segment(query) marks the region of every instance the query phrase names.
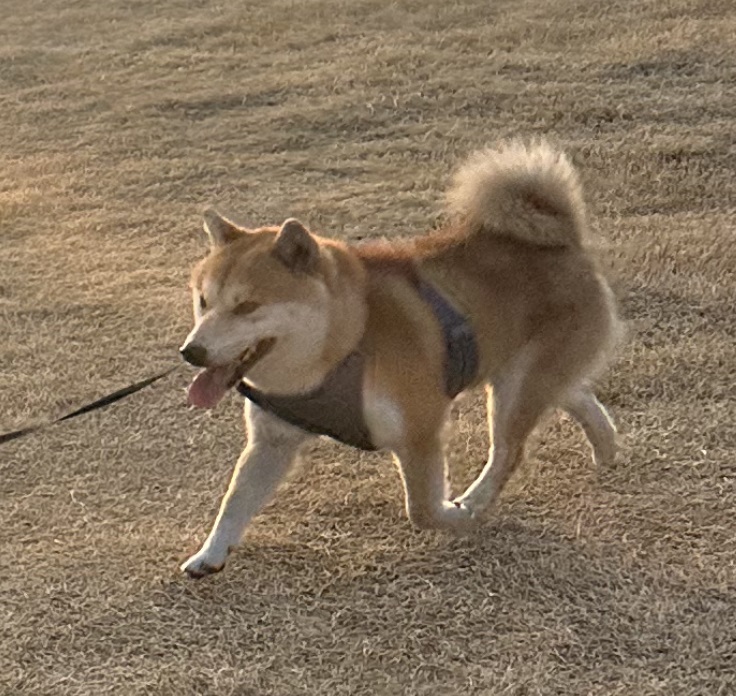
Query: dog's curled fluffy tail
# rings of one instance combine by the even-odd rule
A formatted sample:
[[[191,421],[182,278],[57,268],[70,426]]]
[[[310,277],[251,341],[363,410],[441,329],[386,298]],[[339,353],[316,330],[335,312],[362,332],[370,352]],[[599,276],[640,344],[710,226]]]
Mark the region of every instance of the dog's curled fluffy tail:
[[[509,237],[540,247],[577,247],[583,245],[585,232],[585,210],[580,183],[576,171],[564,153],[543,142],[528,144],[518,141],[513,141],[496,148],[491,148],[474,153],[457,171],[446,197],[449,212],[458,219],[469,234],[481,233]]]

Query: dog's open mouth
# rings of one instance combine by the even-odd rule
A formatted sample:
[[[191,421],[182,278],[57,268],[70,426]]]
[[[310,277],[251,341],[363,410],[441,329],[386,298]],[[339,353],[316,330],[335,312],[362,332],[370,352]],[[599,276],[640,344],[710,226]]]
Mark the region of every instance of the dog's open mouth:
[[[265,338],[243,351],[238,360],[223,366],[209,367],[199,372],[190,385],[188,391],[188,403],[201,408],[212,408],[216,406],[228,390],[237,384],[253,366],[269,353],[277,340],[273,338]]]

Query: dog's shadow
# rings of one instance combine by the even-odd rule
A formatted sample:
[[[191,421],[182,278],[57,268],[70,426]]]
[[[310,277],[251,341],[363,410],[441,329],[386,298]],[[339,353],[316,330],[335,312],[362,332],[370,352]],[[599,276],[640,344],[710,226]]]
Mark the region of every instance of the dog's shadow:
[[[652,584],[647,569],[625,557],[620,549],[612,553],[541,527],[503,520],[468,537],[457,538],[407,531],[387,547],[367,541],[362,553],[325,551],[322,544],[265,543],[243,547],[222,574],[201,581],[173,578],[157,591],[156,603],[163,614],[185,612],[201,632],[231,632],[245,640],[292,641],[308,654],[338,640],[381,641],[388,648],[399,650],[410,635],[445,641],[442,650],[459,651],[470,659],[477,648],[471,636],[487,629],[489,645],[484,648],[494,653],[506,640],[554,641],[554,650],[571,658],[593,646],[615,641],[617,651],[635,653],[640,640],[637,613],[645,621],[646,598],[651,598]],[[180,615],[171,625],[183,626]]]
[[[300,685],[314,685],[330,679],[355,687],[368,674],[380,693],[430,693],[441,685],[454,693],[470,680],[500,694],[522,677],[535,687],[561,671],[586,680],[595,664],[615,679],[625,664],[667,669],[710,622],[723,621],[732,598],[663,571],[661,563],[638,555],[639,545],[579,538],[548,521],[537,522],[519,518],[519,511],[502,512],[484,528],[465,538],[411,530],[398,508],[383,525],[316,517],[275,536],[272,524],[254,525],[222,573],[196,581],[176,572],[174,559],[160,560],[172,569],[163,578],[158,570],[91,622],[111,625],[134,659],[166,651],[168,663],[184,664],[198,651],[256,693],[288,693],[283,686],[298,673]],[[201,693],[215,692],[213,684],[203,682]],[[518,669],[527,660],[529,669]]]

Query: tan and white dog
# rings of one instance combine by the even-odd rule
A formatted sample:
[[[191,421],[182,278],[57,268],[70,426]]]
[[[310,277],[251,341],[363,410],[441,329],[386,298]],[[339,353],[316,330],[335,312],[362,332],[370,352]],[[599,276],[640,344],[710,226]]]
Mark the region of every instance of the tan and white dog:
[[[585,212],[577,174],[565,155],[544,143],[529,145],[515,142],[474,154],[458,171],[447,198],[451,222],[444,230],[401,243],[376,242],[352,246],[312,234],[298,221],[290,218],[280,227],[242,229],[213,211],[205,212],[205,228],[211,243],[211,253],[194,268],[192,279],[195,325],[180,350],[187,361],[203,368],[188,390],[191,404],[212,408],[233,385],[245,389],[248,439],[212,530],[200,551],[181,566],[192,578],[222,570],[230,550],[238,544],[250,520],[265,506],[294,462],[300,445],[315,431],[334,435],[334,430],[308,427],[272,405],[325,391],[324,385],[358,355],[346,384],[351,394],[332,397],[347,424],[365,448],[388,449],[395,454],[403,482],[407,515],[419,527],[463,531],[477,524],[488,512],[521,459],[526,438],[544,413],[558,406],[582,425],[598,462],[611,462],[615,452],[615,428],[590,388],[590,379],[604,367],[619,334],[613,296],[586,248]],[[455,391],[483,384],[487,387],[492,446],[486,466],[462,496],[449,500],[441,433]],[[448,356],[458,334],[461,365],[456,370]],[[456,389],[448,388],[448,374],[459,369],[463,378]],[[316,420],[331,409],[322,402],[316,404]]]

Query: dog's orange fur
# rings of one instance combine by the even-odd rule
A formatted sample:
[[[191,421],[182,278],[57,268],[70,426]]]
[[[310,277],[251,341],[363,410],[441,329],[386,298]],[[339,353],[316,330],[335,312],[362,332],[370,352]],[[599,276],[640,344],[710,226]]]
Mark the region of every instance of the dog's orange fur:
[[[476,523],[491,506],[521,458],[525,439],[544,412],[556,406],[565,408],[581,422],[599,460],[611,459],[614,451],[614,428],[587,383],[605,363],[617,336],[617,320],[611,293],[587,248],[584,208],[576,174],[564,156],[545,145],[530,147],[514,144],[476,155],[459,171],[448,197],[453,218],[444,230],[404,243],[379,242],[355,247],[313,235],[296,221],[287,221],[282,228],[263,228],[249,233],[211,212],[207,222],[215,251],[196,269],[192,283],[199,292],[206,283],[220,305],[254,302],[263,308],[283,302],[300,303],[315,316],[324,317],[326,329],[313,339],[320,347],[308,355],[274,348],[246,377],[264,391],[302,391],[316,384],[357,345],[365,355],[364,414],[374,443],[396,453],[405,487],[407,512],[418,526],[462,530]],[[446,499],[446,481],[440,433],[450,404],[443,383],[444,342],[437,318],[418,292],[419,279],[432,283],[469,321],[478,343],[480,368],[475,383],[489,386],[489,416],[494,444],[486,468],[466,492],[452,503]]]

